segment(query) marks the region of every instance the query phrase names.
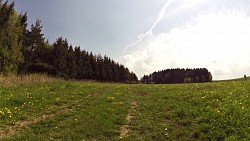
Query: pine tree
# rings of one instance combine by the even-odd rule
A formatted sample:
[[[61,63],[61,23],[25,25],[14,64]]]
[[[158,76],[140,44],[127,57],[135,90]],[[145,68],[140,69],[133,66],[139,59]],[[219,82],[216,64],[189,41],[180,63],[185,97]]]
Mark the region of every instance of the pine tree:
[[[109,78],[111,81],[118,82],[119,80],[119,72],[118,67],[119,69],[119,64],[114,61],[111,61],[111,69],[112,71],[111,76],[113,77]]]
[[[64,41],[61,36],[60,39],[59,37],[55,43],[54,42],[53,48],[54,46],[53,51],[53,66],[54,74],[59,77],[66,77],[67,79],[67,57],[68,47],[68,43],[66,39]]]
[[[70,46],[66,55],[67,55],[66,62],[67,60],[67,67],[66,65],[67,69],[67,76],[70,78],[75,79],[77,75],[77,70],[76,57],[72,46]]]
[[[76,61],[75,59],[76,65],[76,79],[83,79],[84,77],[82,71],[81,73],[81,68],[83,68],[83,60],[82,53],[80,47],[75,47],[75,48],[74,52],[75,56]]]
[[[90,68],[89,57],[89,55],[87,51],[83,50],[82,53],[82,59],[83,57],[82,63],[82,67],[79,69],[81,69],[81,73],[82,73],[84,79],[88,79],[88,68]]]
[[[103,57],[102,58],[101,54],[98,54],[97,58],[98,70],[99,71],[98,74],[98,80],[105,81],[106,81],[107,77],[107,75],[104,62]]]
[[[104,58],[104,69],[105,73],[104,71],[105,77],[104,81],[114,81],[113,78],[114,80],[113,76],[114,78],[112,68],[112,63],[110,59],[110,58],[105,55]]]
[[[36,58],[36,54],[38,53],[40,48],[44,47],[44,34],[42,34],[42,30],[43,26],[41,24],[41,20],[36,20],[35,26],[33,23],[31,26],[31,30],[29,31],[27,30],[25,34],[26,34],[26,37],[24,41],[24,42],[25,60],[27,64],[35,62],[33,61],[40,58]]]

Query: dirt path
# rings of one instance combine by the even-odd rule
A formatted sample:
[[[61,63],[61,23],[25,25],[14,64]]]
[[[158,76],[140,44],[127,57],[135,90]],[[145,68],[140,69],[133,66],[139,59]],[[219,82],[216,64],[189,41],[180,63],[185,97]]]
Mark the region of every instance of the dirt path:
[[[126,119],[127,123],[124,125],[120,127],[120,136],[121,138],[126,136],[129,132],[130,131],[129,126],[130,122],[131,124],[131,120],[133,117],[133,115],[132,115],[138,107],[138,102],[136,101],[132,101],[131,104],[129,111],[126,117]]]
[[[55,116],[61,113],[68,112],[72,110],[71,108],[68,108],[72,106],[63,106],[59,108],[56,112],[52,112],[52,111],[48,113],[42,115],[38,117],[34,117],[24,120],[20,121],[15,123],[15,125],[8,127],[6,128],[8,129],[1,130],[0,128],[0,139],[6,138],[14,135],[20,132],[27,127],[32,125],[33,124],[37,123],[43,120],[46,120]]]

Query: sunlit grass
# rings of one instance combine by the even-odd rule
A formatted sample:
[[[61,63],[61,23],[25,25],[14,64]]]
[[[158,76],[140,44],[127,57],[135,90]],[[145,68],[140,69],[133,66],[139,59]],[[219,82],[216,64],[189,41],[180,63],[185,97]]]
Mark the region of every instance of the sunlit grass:
[[[154,85],[135,87],[136,90],[141,89],[147,92],[147,96],[137,96],[140,102],[140,106],[137,113],[132,126],[134,132],[131,132],[131,135],[128,140],[132,138],[146,140],[237,140],[250,139],[250,130],[249,126],[250,112],[249,107],[250,103],[249,98],[250,92],[249,81],[229,81],[227,82],[222,82],[198,84],[167,85]]]
[[[5,140],[87,140],[191,140],[250,140],[250,103],[249,99],[250,93],[249,80],[235,81],[230,81],[195,84],[151,85],[143,85],[139,84],[131,85],[105,83],[87,82],[71,82],[63,81],[51,83],[37,83],[24,85],[4,87],[0,88],[0,139]],[[129,132],[121,137],[121,129],[125,124]],[[131,103],[136,103],[136,107],[132,107]]]

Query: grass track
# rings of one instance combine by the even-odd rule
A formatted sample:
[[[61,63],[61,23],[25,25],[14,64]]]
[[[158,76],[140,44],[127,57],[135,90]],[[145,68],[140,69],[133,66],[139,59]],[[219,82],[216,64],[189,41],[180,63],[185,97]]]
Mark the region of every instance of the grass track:
[[[0,140],[86,140],[250,140],[250,102],[249,98],[250,94],[250,81],[226,81],[220,82],[198,84],[158,85],[143,85],[139,84],[133,85],[104,83],[84,82],[62,82],[26,85],[0,88]],[[122,133],[122,128],[127,133]]]

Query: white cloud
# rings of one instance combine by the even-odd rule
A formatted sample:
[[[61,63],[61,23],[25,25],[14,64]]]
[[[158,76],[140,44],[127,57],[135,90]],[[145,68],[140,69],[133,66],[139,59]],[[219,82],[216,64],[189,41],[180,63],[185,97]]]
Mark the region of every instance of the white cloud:
[[[175,27],[168,33],[161,33],[157,35],[154,35],[145,39],[141,42],[135,45],[136,49],[132,52],[128,52],[123,56],[123,60],[129,68],[140,76],[162,69],[177,67],[182,68],[205,67],[209,69],[212,72],[214,79],[228,79],[238,77],[242,77],[245,73],[250,75],[250,17],[248,17],[246,12],[233,9],[224,9],[220,11],[212,13],[207,13],[202,15],[198,15],[195,19],[195,23],[189,24],[181,28]]]
[[[195,5],[207,2],[207,0],[183,0],[183,2],[181,6],[181,9],[185,9],[195,6]]]
[[[125,51],[129,48],[134,46],[141,42],[144,38],[148,36],[152,36],[153,33],[152,32],[153,30],[162,19],[164,17],[166,9],[167,8],[173,3],[173,0],[168,0],[163,7],[159,13],[159,14],[156,20],[153,24],[151,28],[146,32],[145,33],[138,36],[138,40],[128,45],[127,44],[127,48],[126,46],[124,50]]]

